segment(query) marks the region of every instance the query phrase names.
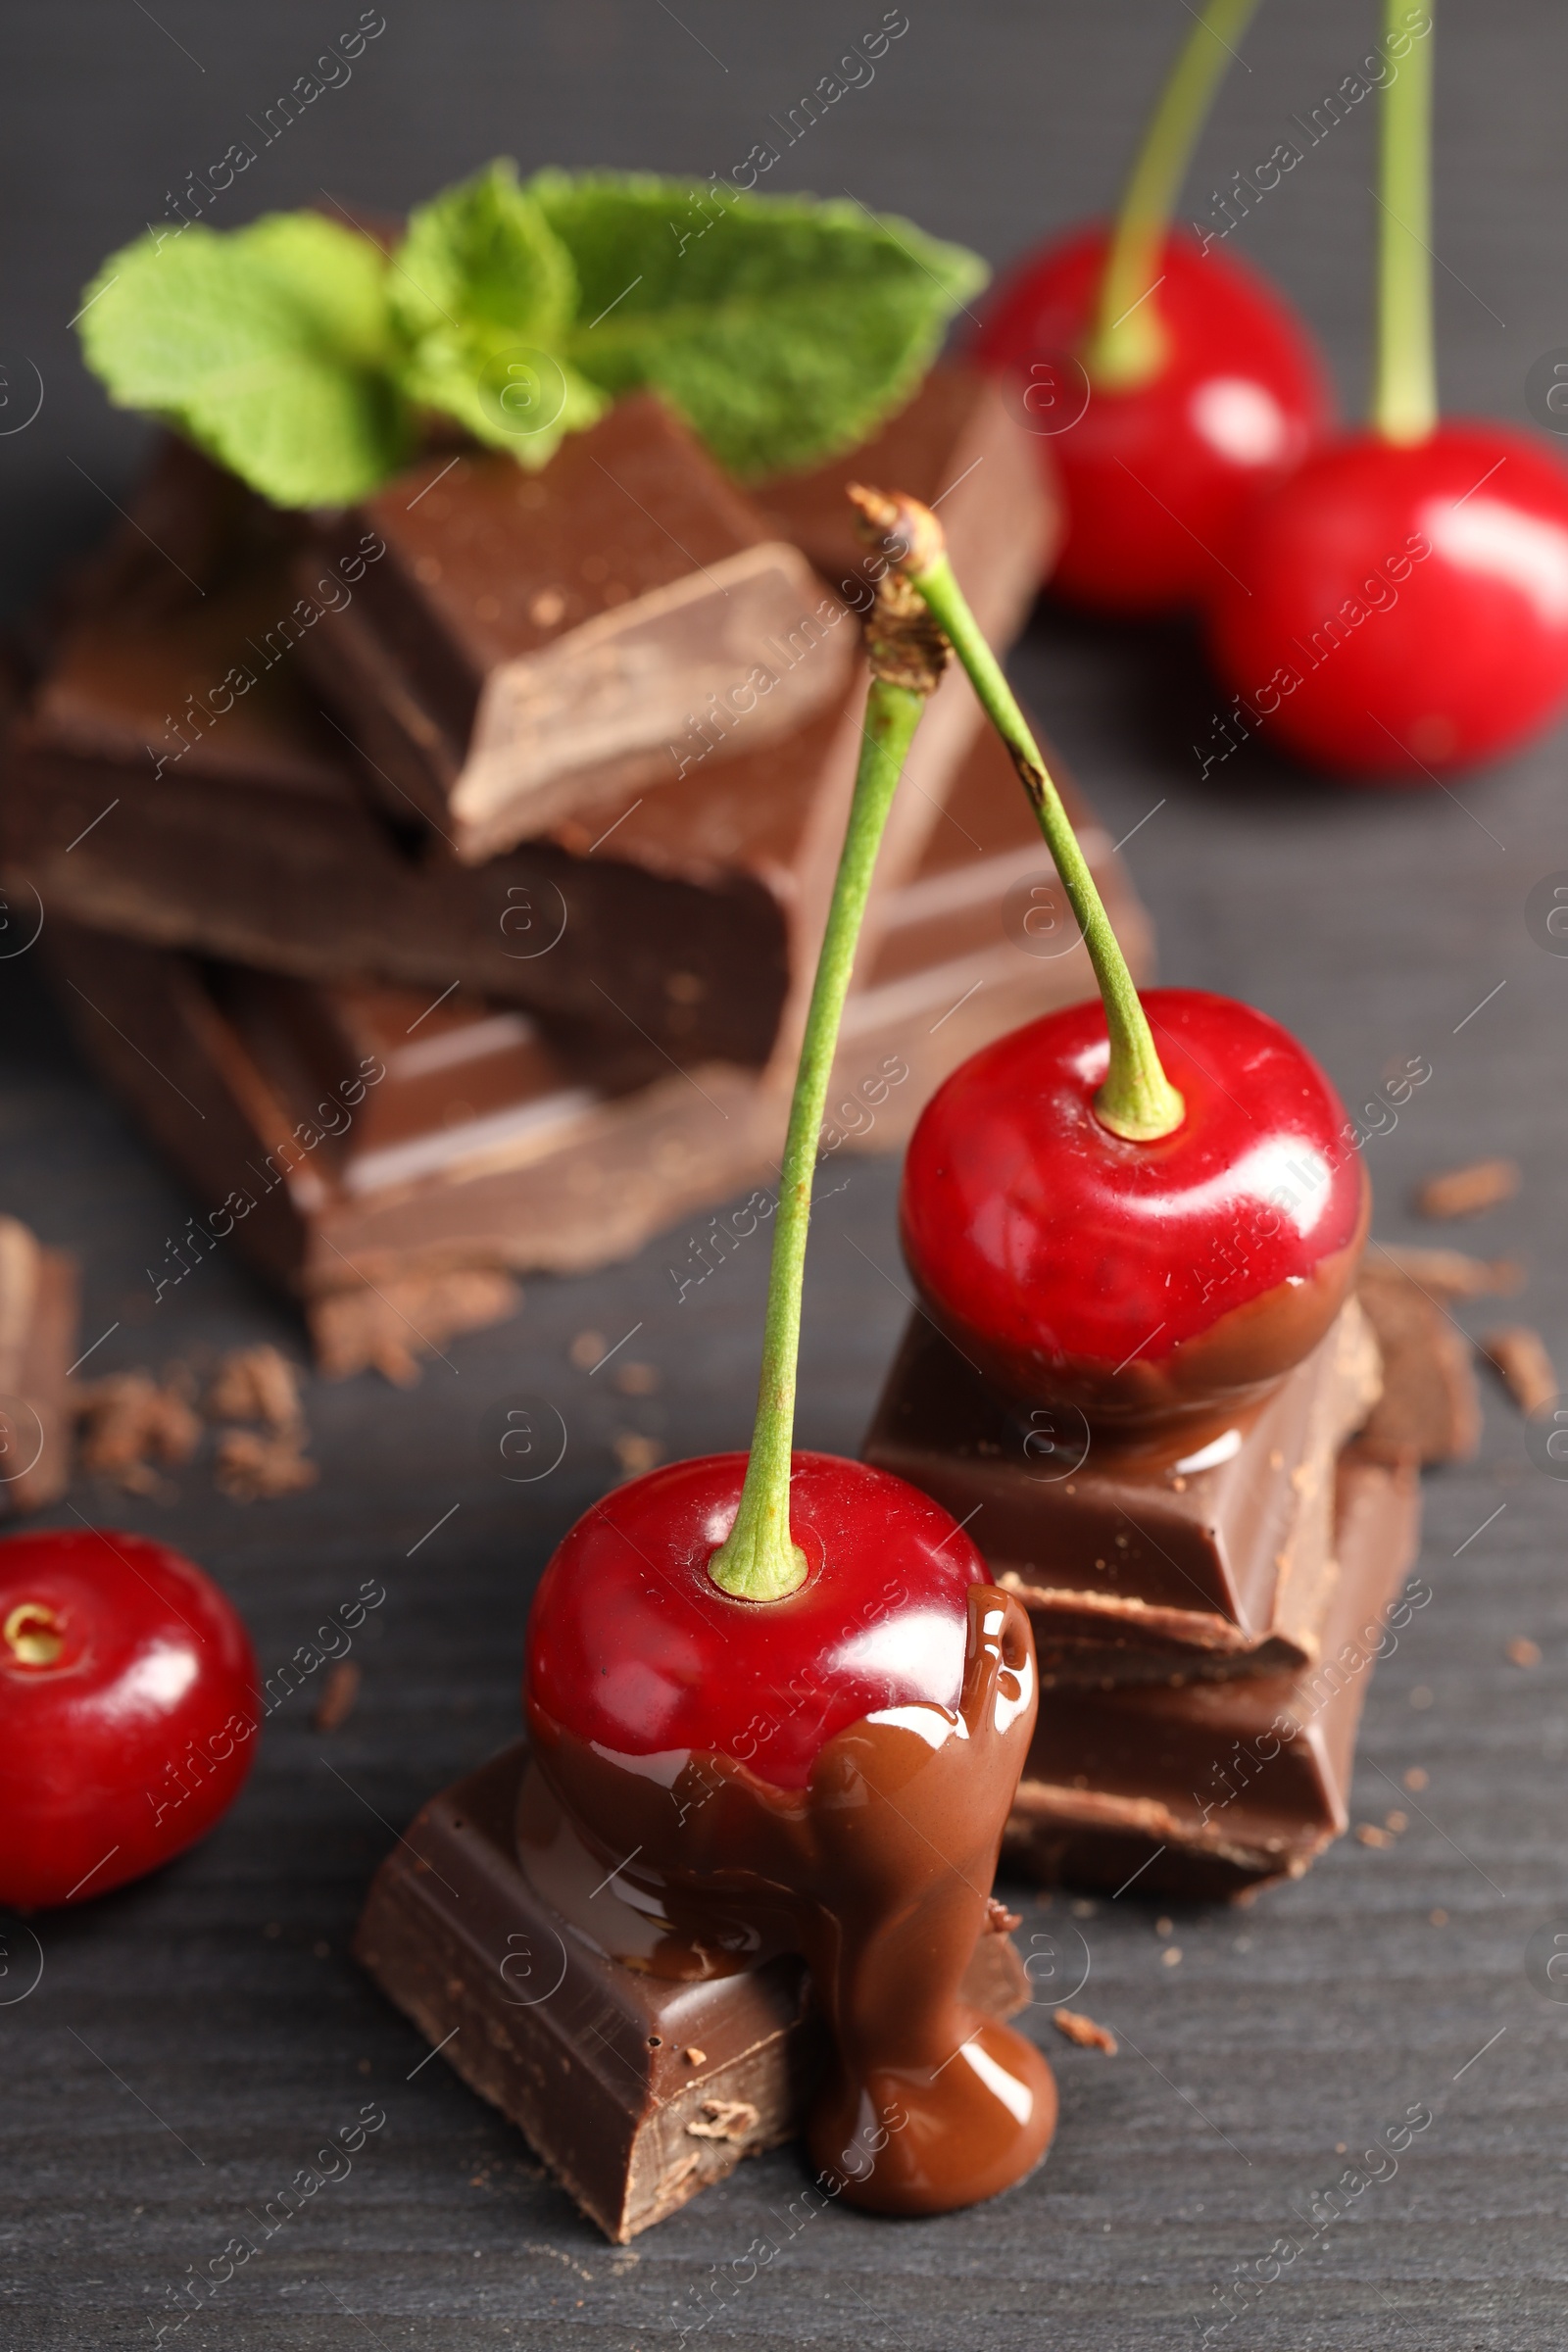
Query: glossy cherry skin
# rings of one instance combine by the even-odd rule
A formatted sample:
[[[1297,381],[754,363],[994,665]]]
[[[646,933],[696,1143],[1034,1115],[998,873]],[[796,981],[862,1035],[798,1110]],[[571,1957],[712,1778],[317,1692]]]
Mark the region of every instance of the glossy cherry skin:
[[[992,1580],[978,1552],[940,1504],[888,1473],[837,1457],[800,1451],[793,1456],[791,1529],[810,1567],[806,1584],[784,1600],[760,1603],[729,1598],[709,1578],[708,1563],[733,1524],[746,1467],[744,1453],[709,1456],[665,1466],[612,1491],[568,1531],[544,1573],[529,1619],[523,1688],[525,1706],[583,1740],[624,1756],[686,1751],[731,1757],[778,1788],[803,1788],[824,1742],[880,1708],[923,1702],[956,1708],[964,1674],[969,1588]]]
[[[231,1803],[249,1772],[261,1711],[254,1656],[244,1627],[228,1600],[199,1569],[172,1549],[133,1534],[81,1530],[23,1535],[0,1544],[0,1901],[24,1908],[85,1901],[162,1865],[207,1833]]]
[[[1262,494],[1241,518],[1231,557],[1239,580],[1220,578],[1210,603],[1210,648],[1220,674],[1261,723],[1263,738],[1328,770],[1416,787],[1432,785],[1435,774],[1507,752],[1537,730],[1568,696],[1568,472],[1550,450],[1524,434],[1489,423],[1454,421],[1410,447],[1360,434],[1315,452],[1293,478]]]
[[[1021,422],[1037,434],[1042,466],[1065,505],[1065,537],[1049,577],[1049,587],[1070,602],[1108,614],[1150,614],[1200,601],[1223,579],[1234,517],[1258,487],[1290,472],[1326,430],[1333,415],[1326,373],[1304,327],[1266,282],[1214,245],[1206,251],[1183,231],[1168,238],[1161,261],[1162,281],[1152,296],[1167,338],[1166,360],[1152,379],[1126,391],[1091,386],[1064,358],[1083,357],[1103,264],[1107,232],[1098,225],[1046,248],[1024,262],[998,289],[973,349],[979,364],[1008,379]],[[1046,429],[1077,410],[1087,391],[1087,407],[1062,430]]]
[[[930,1313],[967,1358],[1015,1398],[1075,1406],[1095,1425],[1155,1426],[1255,1397],[1311,1349],[1333,1322],[1352,1280],[1368,1213],[1364,1174],[1345,1112],[1326,1075],[1284,1028],[1254,1009],[1207,992],[1163,989],[1143,996],[1161,1061],[1187,1104],[1183,1125],[1155,1143],[1128,1143],[1101,1126],[1092,1105],[1109,1059],[1103,1009],[1098,998],[1037,1021],[990,1044],[952,1074],[925,1107],[908,1149],[900,1209],[906,1256]]]

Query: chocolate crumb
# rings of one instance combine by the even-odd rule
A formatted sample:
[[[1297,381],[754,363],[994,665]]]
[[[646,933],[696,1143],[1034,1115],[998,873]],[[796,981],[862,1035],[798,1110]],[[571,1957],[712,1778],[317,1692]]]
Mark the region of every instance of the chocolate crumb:
[[[1430,1924],[1441,1927],[1447,1924],[1449,1915],[1445,1908],[1436,1908],[1429,1914]]]
[[[320,1733],[330,1733],[339,1729],[352,1713],[357,1700],[360,1684],[360,1666],[352,1660],[340,1659],[328,1668],[312,1720],[314,1728]]]
[[[1514,1197],[1520,1186],[1520,1171],[1516,1162],[1503,1158],[1489,1158],[1438,1173],[1418,1187],[1414,1201],[1418,1213],[1433,1219],[1447,1219],[1480,1213]]]
[[[1172,1944],[1165,1947],[1160,1956],[1162,1965],[1168,1968],[1172,1968],[1180,1964],[1183,1956],[1181,1947]]]
[[[273,1346],[264,1345],[227,1353],[221,1360],[203,1407],[209,1419],[227,1422],[260,1421],[280,1432],[304,1421],[297,1368]]]
[[[1389,1831],[1373,1824],[1361,1824],[1356,1827],[1354,1835],[1363,1845],[1374,1848],[1387,1848],[1396,1841]]]
[[[635,1360],[622,1363],[612,1376],[613,1387],[622,1395],[630,1396],[650,1396],[658,1392],[662,1384],[662,1376],[657,1366]]]
[[[591,1329],[579,1333],[572,1342],[568,1350],[569,1361],[577,1369],[591,1371],[603,1358],[608,1345],[601,1334]]]
[[[1526,1637],[1516,1637],[1506,1643],[1505,1654],[1510,1663],[1523,1669],[1529,1669],[1539,1665],[1543,1654],[1539,1644]]]
[[[1429,1775],[1424,1768],[1412,1767],[1405,1771],[1402,1777],[1403,1786],[1414,1793],[1423,1790],[1429,1786]]]
[[[191,1403],[193,1383],[184,1365],[168,1366],[162,1385],[146,1372],[112,1375],[86,1387],[76,1407],[81,1429],[80,1467],[112,1482],[130,1494],[168,1497],[172,1491],[153,1466],[177,1467],[190,1460],[202,1438],[202,1424]]]
[[[1524,1268],[1514,1259],[1487,1260],[1447,1248],[1414,1248],[1378,1244],[1376,1256],[1429,1293],[1453,1298],[1516,1293],[1523,1286]]]
[[[694,2045],[687,2045],[682,2052],[682,2056],[686,2063],[695,2067],[701,2067],[707,2063],[707,2052]]]
[[[1408,1817],[1402,1810],[1395,1809],[1385,1815],[1385,1827],[1396,1836],[1402,1834],[1408,1827]]]
[[[662,1457],[662,1447],[658,1441],[641,1433],[623,1432],[612,1441],[612,1449],[625,1479],[640,1477],[656,1466]]]
[[[318,1467],[303,1455],[308,1437],[302,1423],[272,1436],[246,1429],[228,1430],[219,1442],[216,1480],[220,1490],[239,1501],[275,1498],[313,1487],[319,1477]]]
[[[1012,1911],[997,1897],[992,1896],[988,1898],[982,1934],[1010,1934],[1022,1925],[1021,1916]]]
[[[1560,1391],[1548,1352],[1539,1333],[1527,1325],[1509,1325],[1486,1333],[1479,1344],[1483,1358],[1493,1367],[1522,1413],[1530,1417],[1552,1403]]]
[[[1065,2037],[1079,2047],[1099,2049],[1108,2056],[1117,2055],[1118,2045],[1115,2034],[1085,2014],[1063,2007],[1059,2007],[1053,2012],[1053,2024]]]

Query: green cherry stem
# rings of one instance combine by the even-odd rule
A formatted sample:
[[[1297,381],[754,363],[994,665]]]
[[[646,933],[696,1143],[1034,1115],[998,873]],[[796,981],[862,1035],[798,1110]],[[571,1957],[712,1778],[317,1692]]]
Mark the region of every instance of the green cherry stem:
[[[1158,281],[1158,266],[1174,208],[1216,89],[1254,12],[1258,0],[1207,0],[1196,17],[1152,114],[1124,190],[1103,268],[1094,325],[1083,356],[1092,384],[1106,390],[1131,390],[1152,378],[1165,360],[1166,336],[1152,296]]]
[[[1094,1102],[1100,1123],[1126,1140],[1148,1143],[1174,1131],[1185,1119],[1185,1102],[1164,1073],[1144,1008],[1089,867],[1034,737],[962,594],[948,559],[941,525],[930,510],[906,495],[852,488],[850,495],[951,643],[1019,773],[1081,930],[1103,1003],[1110,1047],[1108,1072]]]
[[[1438,421],[1431,258],[1431,132],[1433,71],[1432,0],[1425,33],[1411,40],[1407,0],[1385,0],[1385,54],[1393,69],[1381,99],[1380,139],[1378,334],[1373,405],[1373,429],[1390,443],[1412,444],[1428,438]],[[1396,41],[1407,45],[1396,65]]]
[[[920,603],[889,572],[867,634],[872,673],[852,806],[807,1017],[785,1145],[773,1236],[757,1415],[740,1504],[730,1536],[709,1560],[709,1576],[728,1595],[750,1602],[784,1598],[805,1581],[808,1565],[790,1533],[790,1488],[803,1282],[815,1162],[842,1016],[881,838],[906,756],[946,659],[946,650]]]

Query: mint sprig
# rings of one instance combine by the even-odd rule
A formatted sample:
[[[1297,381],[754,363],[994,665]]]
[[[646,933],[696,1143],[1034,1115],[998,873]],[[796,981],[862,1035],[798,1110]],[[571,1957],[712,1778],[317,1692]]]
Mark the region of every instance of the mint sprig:
[[[975,256],[848,202],[761,196],[645,174],[540,172],[524,186],[502,161],[416,209],[397,252],[313,213],[273,216],[222,236],[201,224],[150,234],[110,259],[84,297],[83,353],[118,404],[159,416],[280,507],[334,505],[361,497],[396,472],[416,441],[419,411],[439,412],[528,466],[544,463],[565,433],[590,425],[617,394],[653,387],[743,479],[801,468],[857,444],[911,393],[938,347],[947,318],[986,281]]]
[[[408,346],[399,374],[409,399],[457,417],[478,440],[509,448],[526,466],[543,465],[565,432],[591,424],[610,404],[610,396],[560,359],[578,309],[578,280],[571,257],[532,196],[518,188],[514,166],[500,160],[468,181],[446,191],[414,212],[390,274],[392,308]]]
[[[376,487],[402,465],[412,445],[406,406],[397,378],[398,345],[386,294],[386,258],[370,240],[314,213],[271,216],[225,235],[194,222],[175,234],[156,231],[110,258],[86,292],[80,327],[84,356],[118,403],[163,419],[282,508],[347,502]]]
[[[542,172],[527,187],[575,264],[582,298],[565,352],[594,380],[616,394],[646,386],[659,390],[731,470],[745,478],[797,469],[856,445],[912,392],[938,349],[947,319],[984,285],[988,272],[977,257],[894,218],[880,219],[851,201],[763,196],[638,174]]]

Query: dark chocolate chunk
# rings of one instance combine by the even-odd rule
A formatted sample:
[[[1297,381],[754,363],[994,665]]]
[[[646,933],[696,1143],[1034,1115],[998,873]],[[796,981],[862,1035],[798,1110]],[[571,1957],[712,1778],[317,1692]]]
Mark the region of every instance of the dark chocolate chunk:
[[[0,1517],[40,1508],[59,1499],[69,1484],[72,1461],[73,1412],[67,1375],[76,1353],[78,1283],[74,1261],[61,1252],[42,1248],[30,1230],[14,1217],[0,1216]]]
[[[1335,1540],[1339,1576],[1326,1592],[1309,1661],[1295,1674],[1096,1691],[1060,1689],[1044,1694],[1030,1758],[1018,1791],[1004,1850],[1004,1865],[1041,1880],[1118,1891],[1135,1881],[1140,1891],[1201,1899],[1245,1897],[1274,1879],[1300,1876],[1323,1847],[1346,1830],[1355,1733],[1375,1659],[1387,1649],[1384,1618],[1416,1553],[1420,1495],[1413,1469],[1347,1459],[1338,1472]]]
[[[378,1870],[356,1937],[356,1956],[466,2082],[519,2126],[560,2182],[612,2241],[623,2243],[733,2170],[740,2160],[797,2133],[825,2048],[801,1963],[782,1957],[756,1971],[678,1984],[618,1963],[594,1947],[535,1892],[517,1866],[513,1823],[527,1750],[520,1743],[427,1803]],[[964,1984],[968,1999],[1000,2019],[1015,2013],[1030,1997],[1022,1967],[1006,1935],[983,1934]]]
[[[476,862],[612,795],[660,788],[677,775],[667,748],[715,702],[743,695],[751,742],[790,731],[842,687],[853,657],[853,625],[828,625],[816,612],[822,589],[792,545],[775,539],[691,436],[651,394],[621,400],[590,432],[569,436],[543,469],[528,472],[504,452],[432,453],[326,531],[321,550],[329,567],[360,562],[355,595],[311,635],[306,656],[372,764],[449,837],[460,858]]]
[[[1111,1450],[1069,1412],[1020,1409],[999,1396],[920,1313],[911,1319],[862,1449],[865,1458],[930,1493],[968,1527],[999,1582],[1024,1598],[1034,1620],[1043,1680],[1121,1683],[1291,1669],[1308,1660],[1323,1587],[1333,1579],[1332,1506],[1335,1458],[1379,1395],[1379,1365],[1365,1326],[1353,1304],[1311,1356],[1221,1437],[1184,1454],[1180,1438],[1135,1450]]]
[[[445,1000],[356,983],[311,984],[149,948],[53,916],[44,936],[81,1043],[190,1185],[199,1227],[304,1296],[319,1351],[335,1370],[369,1360],[411,1368],[397,1331],[441,1335],[511,1310],[511,1275],[533,1267],[574,1271],[635,1250],[653,1232],[757,1185],[764,1217],[787,1108],[793,1027],[762,1073],[687,1054],[654,1083],[612,1097],[601,1038],[563,1044],[561,1021],[542,1031],[523,1012],[458,992]],[[1044,853],[1007,760],[989,731],[974,737],[948,808],[926,808],[926,844],[907,882],[879,879],[828,1104],[832,1149],[899,1146],[932,1088],[979,1043],[1091,985],[1082,945],[1045,961],[1022,951],[1006,917],[1012,892],[1043,871]],[[1147,951],[1147,926],[1100,828],[1088,823],[1085,849],[1135,956]],[[704,1278],[710,1260],[684,1236],[671,1271],[677,1291]],[[362,1063],[386,1072],[365,1086]]]

